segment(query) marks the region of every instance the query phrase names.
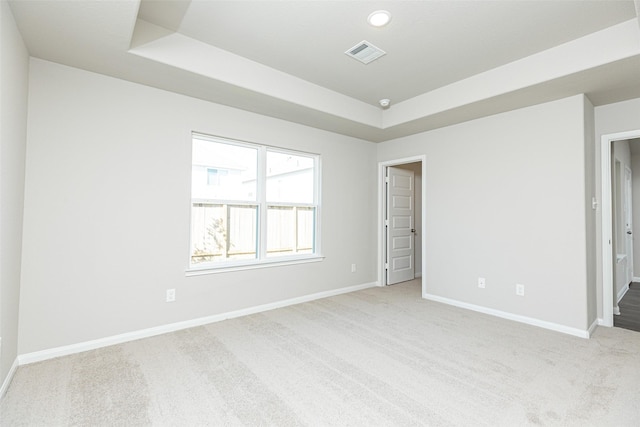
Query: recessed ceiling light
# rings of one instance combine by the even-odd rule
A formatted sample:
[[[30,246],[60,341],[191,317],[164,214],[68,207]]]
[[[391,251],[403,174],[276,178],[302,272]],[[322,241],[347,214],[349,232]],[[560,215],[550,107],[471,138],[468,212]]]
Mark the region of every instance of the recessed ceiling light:
[[[388,11],[384,10],[373,11],[368,17],[367,20],[369,24],[375,27],[381,27],[389,23],[391,19],[391,15]]]

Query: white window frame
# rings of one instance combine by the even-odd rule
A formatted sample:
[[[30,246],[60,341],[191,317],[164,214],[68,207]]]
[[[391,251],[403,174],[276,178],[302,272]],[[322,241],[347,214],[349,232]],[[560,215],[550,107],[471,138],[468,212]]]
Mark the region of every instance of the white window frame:
[[[258,154],[256,194],[256,202],[240,201],[228,202],[237,205],[248,204],[257,205],[258,226],[257,235],[257,254],[255,259],[243,260],[221,261],[191,265],[192,233],[191,214],[194,203],[217,203],[225,201],[215,199],[211,200],[194,199],[191,193],[189,200],[190,205],[189,236],[189,242],[186,275],[190,276],[278,266],[322,261],[324,257],[321,251],[321,205],[320,201],[321,189],[321,156],[318,154],[243,141],[193,132],[190,141],[193,150],[193,139],[208,140],[213,142],[251,148],[256,149]],[[314,201],[310,204],[288,203],[269,203],[266,199],[266,161],[268,152],[274,152],[312,158],[314,162]],[[267,210],[268,206],[292,206],[311,207],[315,208],[314,235],[314,252],[310,254],[300,254],[281,256],[267,257]],[[190,194],[193,187],[190,179]],[[192,175],[191,166],[188,172]]]

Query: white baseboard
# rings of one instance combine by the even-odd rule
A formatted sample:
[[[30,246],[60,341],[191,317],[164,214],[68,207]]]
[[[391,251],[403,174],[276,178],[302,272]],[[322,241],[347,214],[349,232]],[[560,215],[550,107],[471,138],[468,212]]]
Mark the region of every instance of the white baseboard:
[[[595,319],[587,331],[588,335],[587,339],[588,338],[592,338],[591,337],[597,328],[600,324],[600,320],[602,319]]]
[[[434,301],[482,313],[539,327],[567,334],[583,338],[589,338],[590,334],[588,330],[583,330],[554,323],[511,313],[459,301],[430,294],[423,294],[423,298]]]
[[[619,315],[621,314],[620,310],[619,305],[616,304],[613,308],[613,314],[615,315]]]
[[[159,335],[198,326],[266,311],[352,292],[378,286],[376,282],[369,283],[326,291],[289,299],[233,311],[175,323],[145,329],[60,347],[24,354],[18,356],[18,365],[23,365],[51,359],[58,357],[74,354],[118,344]]]
[[[12,381],[19,364],[18,358],[16,358],[13,363],[0,389],[0,399],[2,399],[7,391]]]
[[[627,292],[629,289],[629,284],[627,284],[618,292],[617,297],[616,305],[617,304],[618,304]],[[618,312],[617,314],[619,314]]]
[[[636,276],[632,277],[632,282],[640,282],[640,277],[634,277]]]

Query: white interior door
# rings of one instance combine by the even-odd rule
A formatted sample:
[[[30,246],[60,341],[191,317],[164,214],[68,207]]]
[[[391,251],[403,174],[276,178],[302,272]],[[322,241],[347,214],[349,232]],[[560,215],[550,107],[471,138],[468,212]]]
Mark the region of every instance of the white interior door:
[[[415,237],[414,220],[414,172],[394,167],[388,167],[386,180],[387,184],[386,237],[387,255],[386,259],[387,281],[388,285],[415,279],[414,248]]]
[[[632,283],[633,277],[633,235],[632,212],[632,172],[629,167],[625,167],[623,203],[624,226],[625,238],[625,250],[627,258],[627,271],[626,284]]]

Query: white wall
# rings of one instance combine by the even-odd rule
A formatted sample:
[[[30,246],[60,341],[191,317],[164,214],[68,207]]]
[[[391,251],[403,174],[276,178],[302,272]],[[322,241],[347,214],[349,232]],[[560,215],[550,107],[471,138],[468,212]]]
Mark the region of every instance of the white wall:
[[[0,4],[0,190],[0,333],[2,340],[2,348],[0,356],[0,385],[3,383],[16,359],[18,347],[18,318],[22,237],[25,155],[27,120],[28,67],[29,61],[26,48],[18,31],[11,11],[6,1],[2,0]]]
[[[595,178],[596,172],[594,143],[595,135],[595,120],[594,107],[590,100],[586,96],[583,98],[584,104],[584,131],[583,135],[584,141],[585,186],[585,216],[586,236],[587,284],[587,291],[588,315],[587,324],[590,325],[597,321],[597,287],[596,236],[596,211],[593,207],[593,199],[596,195],[595,182]]]
[[[198,100],[32,58],[30,72],[28,140],[24,227],[23,275],[20,314],[20,354],[27,353],[264,304],[328,290],[375,282],[376,146],[371,143]],[[189,251],[191,131],[245,140],[320,154],[322,163],[322,247],[326,260],[315,263],[191,277],[185,277]],[[165,289],[176,288],[176,303],[164,303]],[[357,263],[357,273],[351,273],[351,263]]]
[[[428,294],[453,301],[484,307],[584,331],[589,327],[587,295],[588,285],[586,260],[588,251],[586,235],[587,224],[585,212],[586,190],[585,151],[585,103],[583,95],[505,113],[379,144],[378,162],[425,154],[427,161],[423,184],[426,189],[426,241],[424,246],[426,266],[423,276]],[[525,284],[525,297],[515,296],[515,283]],[[486,289],[477,288],[477,277],[486,277]]]
[[[640,130],[640,98],[616,103],[595,107],[595,154],[596,176],[596,196],[598,201],[602,201],[602,193],[601,189],[602,183],[601,168],[600,170],[601,160],[600,150],[601,144],[601,137],[604,135],[622,132]],[[596,265],[598,266],[597,277],[598,313],[599,318],[603,316],[602,305],[602,242],[601,235],[602,231],[601,222],[601,208],[596,211]]]

